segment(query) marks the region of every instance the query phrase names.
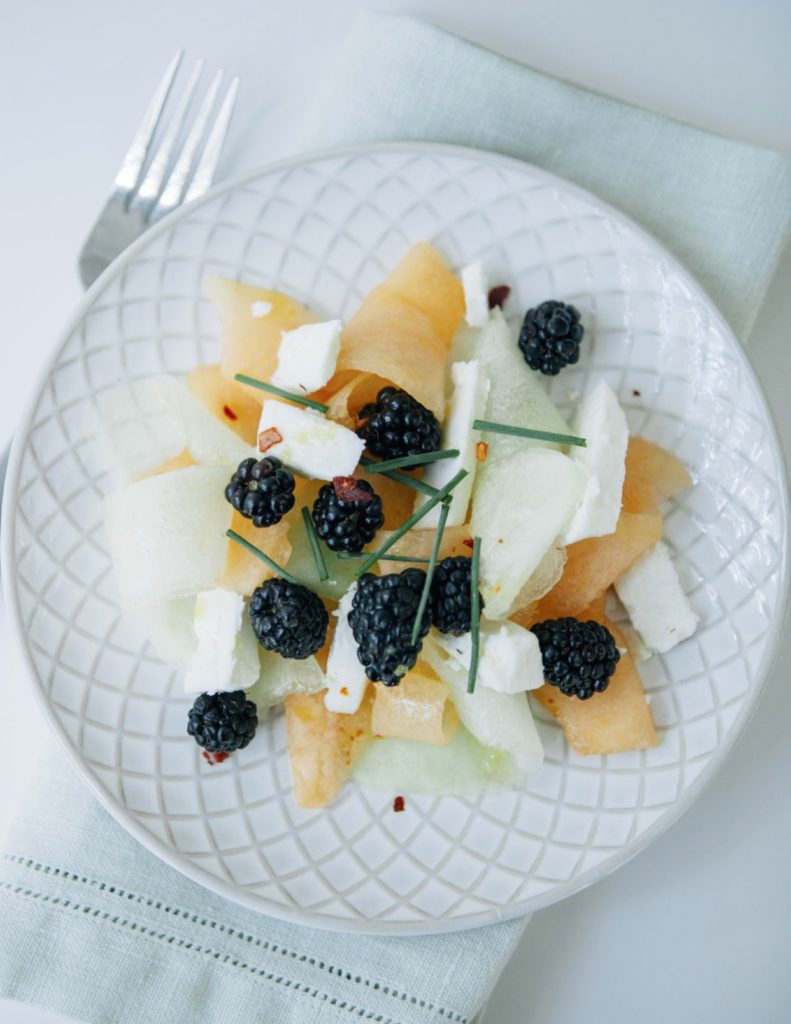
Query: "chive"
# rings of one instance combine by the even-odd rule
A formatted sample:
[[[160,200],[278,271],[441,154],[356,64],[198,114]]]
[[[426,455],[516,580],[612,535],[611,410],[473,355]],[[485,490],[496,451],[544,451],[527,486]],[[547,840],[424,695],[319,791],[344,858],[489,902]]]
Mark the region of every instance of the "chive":
[[[385,555],[388,550],[406,533],[416,525],[433,508],[447,497],[462,479],[468,475],[468,471],[461,469],[446,485],[434,494],[396,530],[389,537],[376,552],[372,553],[358,569],[355,575],[360,576]]]
[[[322,413],[326,413],[329,407],[328,406],[298,394],[277,387],[273,385],[259,380],[243,374],[235,374],[234,379],[239,382],[309,407]]]
[[[475,537],[473,541],[473,548],[471,564],[471,650],[467,689],[467,693],[472,694],[475,689],[479,657],[480,635],[480,609],[479,576],[480,548],[481,541],[479,537]]]
[[[428,602],[431,585],[436,566],[440,546],[450,508],[450,501],[446,498],[442,503],[439,519],[431,554],[426,572],[426,576],[411,636],[411,644],[415,645],[418,641],[418,637],[423,616]]]
[[[294,584],[299,584],[298,580],[262,551],[233,530],[229,528],[226,532],[226,536],[247,550],[256,557],[266,564],[285,579]]]
[[[417,467],[437,461],[457,457],[460,453],[455,449],[430,452],[418,455],[400,457],[379,462],[369,461],[365,467],[365,473],[384,473],[402,468]]]
[[[304,506],[301,511],[302,516],[312,553],[318,576],[320,581],[326,581],[329,577],[328,571],[326,565],[321,549],[319,540],[307,506]]]
[[[429,559],[405,555],[386,555],[378,560],[385,561],[415,563],[419,563],[428,564]],[[342,559],[349,559],[364,558],[369,556],[372,552],[361,552],[357,553],[351,552],[337,552],[336,557]]]
[[[509,425],[483,420],[475,419],[473,423],[473,429],[513,436],[529,438],[583,447],[587,446],[586,440],[580,437]]]
[[[425,495],[431,497],[437,493],[438,489],[417,479],[415,479],[406,474],[396,471],[386,471],[381,474],[395,482],[400,483]],[[376,465],[376,461],[364,456],[360,460],[361,465],[366,469],[371,465]]]

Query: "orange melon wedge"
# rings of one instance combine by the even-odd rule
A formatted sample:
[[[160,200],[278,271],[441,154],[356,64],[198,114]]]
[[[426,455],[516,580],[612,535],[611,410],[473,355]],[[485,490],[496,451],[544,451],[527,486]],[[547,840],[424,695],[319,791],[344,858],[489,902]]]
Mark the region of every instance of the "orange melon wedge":
[[[225,376],[218,364],[203,364],[193,369],[187,377],[187,385],[192,395],[215,417],[229,427],[249,445],[255,446],[257,442],[257,430],[261,415],[262,401],[255,395],[263,395],[263,392],[251,393],[251,389]]]

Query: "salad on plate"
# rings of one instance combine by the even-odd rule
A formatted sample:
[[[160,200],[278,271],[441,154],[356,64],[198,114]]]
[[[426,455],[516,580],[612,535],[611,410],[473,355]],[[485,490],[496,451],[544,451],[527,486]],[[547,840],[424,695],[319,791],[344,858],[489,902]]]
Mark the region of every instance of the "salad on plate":
[[[547,298],[526,312],[516,339],[502,313],[509,287],[490,288],[480,263],[454,274],[433,245],[415,245],[347,322],[324,320],[286,294],[214,276],[204,282],[221,324],[220,363],[196,366],[185,378],[160,374],[117,386],[99,396],[97,436],[119,481],[104,506],[122,609],[162,658],[181,673],[186,696],[185,727],[212,766],[251,744],[265,715],[284,709],[295,802],[304,807],[324,807],[349,780],[397,793],[468,793],[490,785],[521,787],[540,769],[543,753],[530,702],[538,702],[558,721],[572,749],[585,757],[653,747],[659,740],[636,665],[690,637],[698,624],[662,535],[664,506],[692,483],[676,456],[641,437],[630,437],[625,414],[606,379],[593,380],[568,423],[547,395],[544,379],[585,358],[585,328],[577,308],[559,298]]]

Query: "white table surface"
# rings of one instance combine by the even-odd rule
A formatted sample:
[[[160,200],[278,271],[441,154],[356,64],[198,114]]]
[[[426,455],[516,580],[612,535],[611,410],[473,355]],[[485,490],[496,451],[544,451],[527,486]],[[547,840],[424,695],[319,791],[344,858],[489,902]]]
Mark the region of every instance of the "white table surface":
[[[0,352],[0,441],[12,433],[31,381],[80,296],[75,257],[162,68],[179,46],[243,76],[241,100],[221,172],[227,176],[279,156],[343,36],[361,0],[84,0],[78,5],[45,0],[0,1],[0,273],[3,319]],[[779,1024],[791,1020],[791,746],[789,742],[791,641],[787,638],[754,719],[726,767],[690,812],[651,848],[600,885],[536,915],[489,1003],[486,1024],[575,1024],[579,1021]],[[562,77],[741,139],[773,147],[791,156],[791,5],[785,0],[596,0],[413,0],[381,0],[371,7],[420,14],[467,37]],[[6,625],[0,621],[4,777],[0,797],[0,828],[9,820],[47,735],[20,667],[11,663]],[[750,355],[772,403],[787,449],[791,439],[791,254],[786,254],[750,342]],[[64,1018],[0,1000],[2,1024],[47,1024]]]

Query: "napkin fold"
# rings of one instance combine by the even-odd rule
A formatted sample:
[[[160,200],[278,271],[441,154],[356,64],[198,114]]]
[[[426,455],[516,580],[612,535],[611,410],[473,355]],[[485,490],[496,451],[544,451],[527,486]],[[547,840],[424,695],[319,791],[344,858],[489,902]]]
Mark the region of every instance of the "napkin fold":
[[[0,860],[0,995],[45,1006],[92,1024],[236,1024],[306,1024],[360,1020],[389,1024],[466,1024],[474,1019],[522,934],[525,920],[454,934],[415,938],[384,938],[326,933],[273,920],[218,897],[165,865],[130,838],[98,804],[59,749],[54,749],[41,767],[36,784],[3,844]],[[596,192],[651,230],[695,273],[744,339],[749,329],[788,235],[791,212],[791,175],[778,154],[735,143],[560,82],[409,18],[362,14],[301,138],[305,146],[402,139],[445,141],[492,149],[531,161]]]

